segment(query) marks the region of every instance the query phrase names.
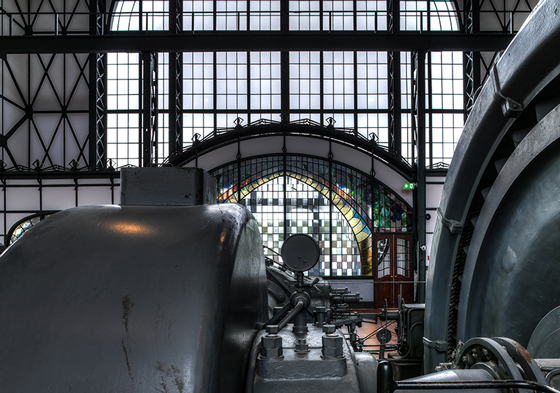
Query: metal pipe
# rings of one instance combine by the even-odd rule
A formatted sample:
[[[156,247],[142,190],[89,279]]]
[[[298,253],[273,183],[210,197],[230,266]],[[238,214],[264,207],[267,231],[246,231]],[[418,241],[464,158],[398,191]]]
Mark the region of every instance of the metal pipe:
[[[279,326],[279,330],[283,329],[287,324],[294,316],[295,315],[304,308],[305,304],[306,303],[302,300],[298,300],[296,304],[292,310],[286,315],[278,325]]]
[[[391,393],[397,390],[428,390],[437,389],[435,390],[452,389],[462,390],[469,389],[530,389],[546,393],[560,393],[558,390],[547,385],[531,381],[504,380],[502,381],[468,381],[446,382],[395,382],[396,388]]]
[[[265,324],[265,326],[277,324],[277,322],[281,320],[281,319],[291,307],[291,304],[288,302],[287,304],[283,306],[281,310],[280,310],[275,314],[274,314],[272,318],[268,320]]]

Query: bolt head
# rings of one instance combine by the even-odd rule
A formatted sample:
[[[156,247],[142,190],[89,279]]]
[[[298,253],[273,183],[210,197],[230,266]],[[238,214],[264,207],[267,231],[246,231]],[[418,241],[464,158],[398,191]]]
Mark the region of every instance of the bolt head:
[[[327,324],[323,326],[323,332],[325,332],[327,334],[332,334],[336,331],[336,327],[333,325]]]
[[[342,357],[343,355],[343,348],[341,347],[323,347],[322,349],[322,353],[323,357],[329,358]]]
[[[261,347],[261,356],[266,357],[279,357],[283,355],[283,349],[282,347],[272,348],[267,348],[263,347],[262,349]]]
[[[282,338],[278,336],[263,336],[261,342],[263,348],[275,348],[282,347]]]
[[[295,351],[298,352],[305,352],[309,351],[309,346],[306,341],[306,339],[298,339],[295,347]]]
[[[266,332],[269,334],[277,334],[279,331],[279,326],[277,325],[270,325],[266,326]]]
[[[322,340],[323,347],[338,347],[342,348],[343,342],[343,338],[340,336],[324,336],[323,335]]]

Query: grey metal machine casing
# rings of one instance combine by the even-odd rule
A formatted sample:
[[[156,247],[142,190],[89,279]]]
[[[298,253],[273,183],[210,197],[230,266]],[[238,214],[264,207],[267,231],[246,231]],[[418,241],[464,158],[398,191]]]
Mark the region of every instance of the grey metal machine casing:
[[[186,206],[95,206],[71,209],[55,214],[34,228],[7,250],[0,259],[0,375],[3,392],[50,392],[71,390],[81,392],[146,392],[163,391],[198,392],[239,391],[244,385],[248,358],[258,325],[267,319],[266,277],[260,237],[257,224],[250,213],[238,204]],[[199,185],[208,179],[198,176]]]

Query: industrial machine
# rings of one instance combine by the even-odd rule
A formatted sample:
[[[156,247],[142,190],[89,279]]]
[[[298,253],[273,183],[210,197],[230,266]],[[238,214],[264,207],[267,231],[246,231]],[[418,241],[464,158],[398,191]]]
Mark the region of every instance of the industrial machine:
[[[560,242],[560,144],[560,4],[555,0],[542,1],[491,72],[468,119],[445,185],[434,238],[426,305],[402,305],[397,311],[384,311],[378,318],[397,321],[398,356],[378,361],[365,348],[355,329],[364,319],[351,313],[348,304],[358,302],[360,295],[334,289],[324,280],[304,275],[319,259],[319,245],[309,236],[295,235],[287,239],[282,250],[283,266],[265,263],[258,226],[248,210],[236,204],[216,204],[215,180],[200,169],[150,168],[121,170],[121,205],[80,207],[55,214],[34,227],[0,256],[0,387],[4,392],[265,392],[367,392],[390,393],[408,390],[483,391],[487,393],[537,391],[555,393],[560,385],[560,305],[558,249]]]

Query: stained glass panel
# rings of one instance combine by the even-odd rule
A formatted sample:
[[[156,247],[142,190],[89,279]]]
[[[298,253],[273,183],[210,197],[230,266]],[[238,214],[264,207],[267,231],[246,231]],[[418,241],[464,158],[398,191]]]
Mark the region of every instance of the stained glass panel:
[[[9,234],[9,245],[13,244],[17,240],[22,236],[30,229],[42,220],[51,215],[49,214],[45,214],[31,217],[16,225],[16,227],[11,230]]]
[[[377,241],[377,273],[378,271],[377,277],[380,278],[391,275],[390,267],[391,247],[389,238],[384,238]]]
[[[369,176],[336,163],[314,158],[294,156],[274,156],[258,159],[251,159],[221,168],[213,172],[218,182],[219,202],[241,202],[253,212],[262,229],[264,245],[270,248],[267,255],[276,260],[275,253],[279,253],[284,237],[294,233],[309,233],[319,241],[323,254],[320,265],[311,273],[326,276],[372,275],[372,233],[377,232],[406,232],[410,230],[410,208],[389,190],[373,181]]]

